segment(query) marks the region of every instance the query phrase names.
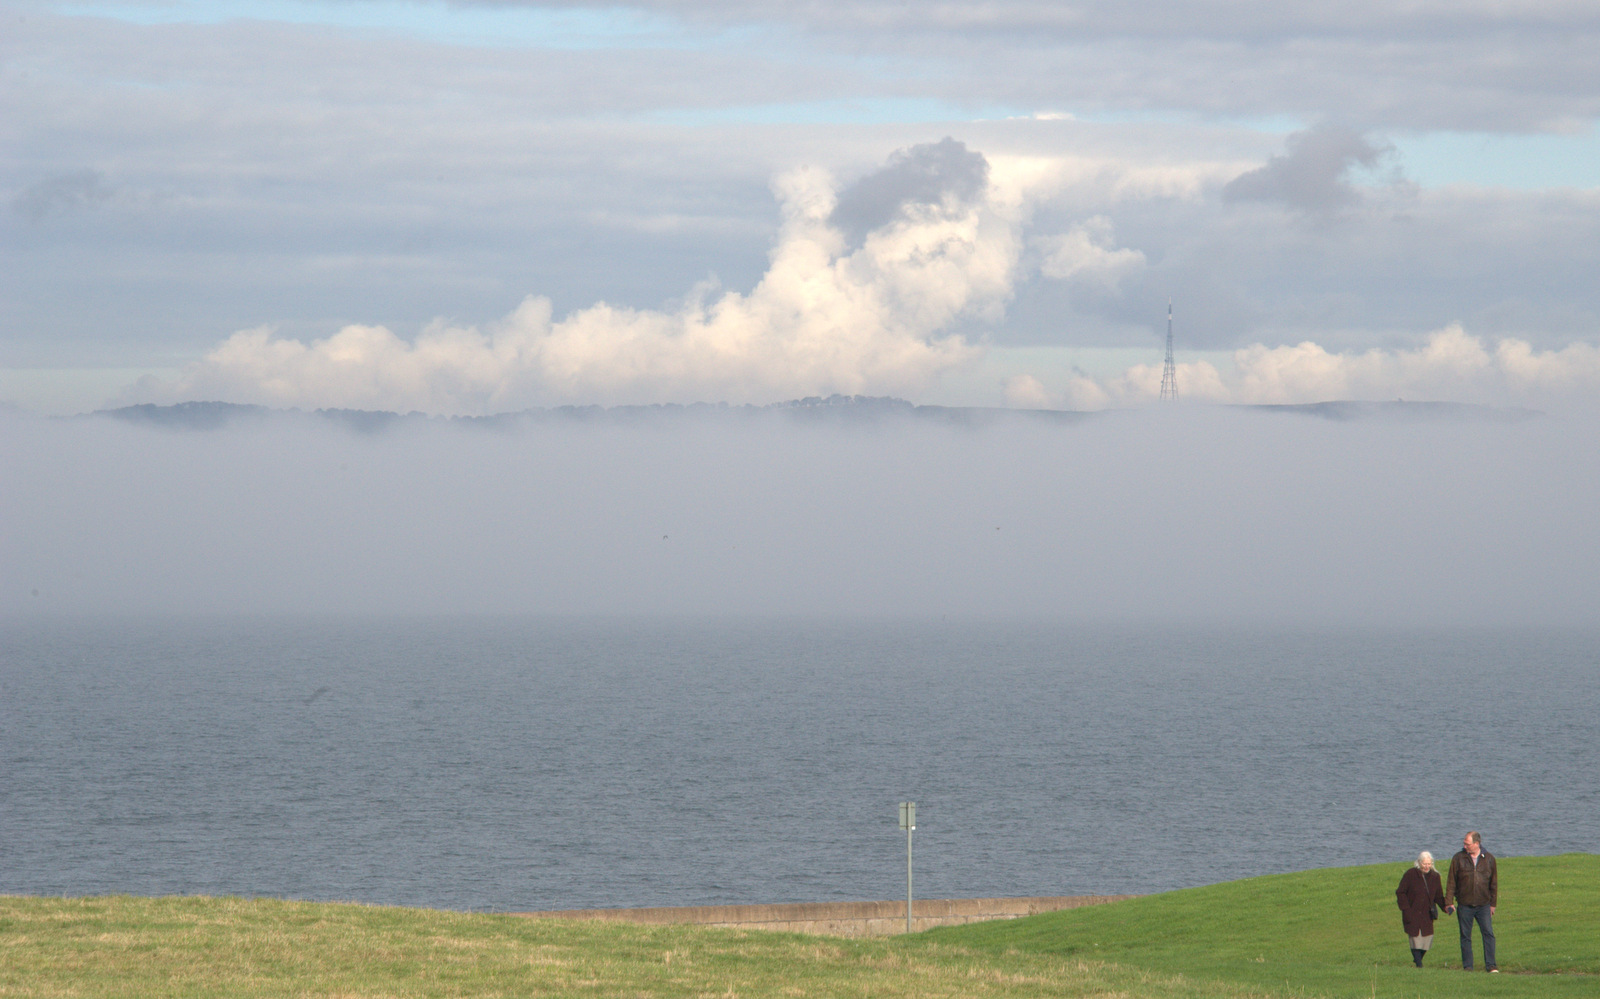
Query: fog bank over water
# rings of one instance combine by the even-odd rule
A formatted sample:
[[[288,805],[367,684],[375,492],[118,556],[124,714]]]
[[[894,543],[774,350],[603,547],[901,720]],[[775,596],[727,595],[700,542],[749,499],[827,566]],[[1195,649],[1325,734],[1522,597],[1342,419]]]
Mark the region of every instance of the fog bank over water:
[[[857,421],[729,417],[716,411],[610,420],[537,420],[493,425],[401,420],[376,433],[289,413],[267,413],[207,430],[173,429],[99,417],[65,421],[0,415],[0,614],[366,613],[882,615],[1425,624],[1588,624],[1600,599],[1600,529],[1592,513],[1600,481],[1594,415],[1559,414],[1516,420],[1385,417],[1330,421],[1299,412],[1181,406],[1054,421],[1004,413],[975,425],[885,413]]]

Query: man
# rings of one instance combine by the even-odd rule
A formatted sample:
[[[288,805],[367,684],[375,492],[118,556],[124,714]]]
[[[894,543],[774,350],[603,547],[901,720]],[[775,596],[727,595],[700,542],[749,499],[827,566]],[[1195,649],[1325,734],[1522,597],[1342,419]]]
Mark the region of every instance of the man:
[[[1445,912],[1456,912],[1460,931],[1463,970],[1473,970],[1474,960],[1472,938],[1472,925],[1476,921],[1481,935],[1487,973],[1498,973],[1492,918],[1497,905],[1498,880],[1495,858],[1481,847],[1481,835],[1475,831],[1470,831],[1464,836],[1463,849],[1452,858],[1445,889]]]

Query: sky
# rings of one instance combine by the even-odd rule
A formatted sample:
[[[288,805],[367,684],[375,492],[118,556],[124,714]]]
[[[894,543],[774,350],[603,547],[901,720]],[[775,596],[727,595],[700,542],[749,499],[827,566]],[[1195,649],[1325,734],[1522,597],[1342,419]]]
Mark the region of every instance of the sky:
[[[408,0],[138,0],[77,3],[0,0],[0,403],[48,415],[186,399],[471,414],[575,403],[764,402],[831,394],[891,395],[920,403],[1098,410],[1141,405],[1157,396],[1170,301],[1182,399],[1238,403],[1408,398],[1567,410],[1600,397],[1600,7],[1582,0],[1358,2],[947,3],[415,2]]]

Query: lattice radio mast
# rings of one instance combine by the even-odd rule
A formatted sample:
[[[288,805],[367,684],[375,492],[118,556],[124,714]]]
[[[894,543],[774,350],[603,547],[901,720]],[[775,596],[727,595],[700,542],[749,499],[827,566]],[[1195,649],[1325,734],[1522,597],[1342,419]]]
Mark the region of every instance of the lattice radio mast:
[[[1163,401],[1178,401],[1178,395],[1173,348],[1172,304],[1169,298],[1168,325],[1166,343],[1166,352],[1159,398]]]

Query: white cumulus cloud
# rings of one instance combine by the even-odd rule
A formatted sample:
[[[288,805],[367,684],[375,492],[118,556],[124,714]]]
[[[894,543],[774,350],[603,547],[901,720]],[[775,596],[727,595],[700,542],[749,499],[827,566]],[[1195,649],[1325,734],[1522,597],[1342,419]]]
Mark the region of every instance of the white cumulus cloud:
[[[1025,374],[1008,377],[1003,384],[1003,393],[1007,405],[1014,408],[1029,409],[1046,409],[1055,408],[1058,404],[1058,398],[1050,392],[1036,376]]]
[[[1021,251],[1021,224],[1015,199],[996,195],[993,187],[921,194],[902,203],[855,246],[830,219],[838,202],[834,182],[821,170],[801,169],[778,178],[773,187],[783,206],[783,225],[765,274],[749,293],[700,291],[673,310],[644,310],[597,304],[555,320],[548,299],[531,296],[503,320],[484,329],[435,324],[409,341],[382,327],[353,325],[309,344],[259,329],[238,332],[170,381],[146,380],[134,389],[138,401],[213,399],[284,406],[377,408],[448,413],[490,412],[544,404],[721,400],[761,402],[814,394],[910,394],[927,385],[942,372],[974,362],[979,348],[942,331],[962,316],[997,318],[1013,289]]]
[[[1057,279],[1089,279],[1112,287],[1124,277],[1144,267],[1146,260],[1143,252],[1133,249],[1114,247],[1113,223],[1103,215],[1090,218],[1064,234],[1040,239],[1039,244],[1044,253],[1040,271],[1047,277]]]
[[[1552,401],[1567,397],[1593,398],[1600,389],[1600,345],[1576,342],[1555,350],[1537,350],[1526,341],[1508,337],[1492,344],[1454,324],[1429,334],[1424,343],[1415,349],[1372,349],[1360,352],[1333,352],[1312,341],[1273,347],[1257,344],[1233,352],[1231,366],[1219,367],[1207,361],[1177,363],[1176,375],[1181,400],[1246,404],[1298,404],[1345,400],[1376,401],[1398,399],[1476,402],[1506,404]],[[1009,404],[1024,407],[1063,406],[1076,409],[1096,409],[1145,403],[1158,399],[1162,366],[1143,363],[1097,379],[1075,371],[1056,388],[1032,374],[1016,374],[1005,384]]]
[[[1559,351],[1536,351],[1525,341],[1504,338],[1494,347],[1455,324],[1430,334],[1422,346],[1412,350],[1371,349],[1360,353],[1333,353],[1312,342],[1269,348],[1258,344],[1235,352],[1237,376],[1230,393],[1237,402],[1286,403],[1337,399],[1436,398],[1482,401],[1504,401],[1535,392],[1600,386],[1600,349],[1579,342]]]

